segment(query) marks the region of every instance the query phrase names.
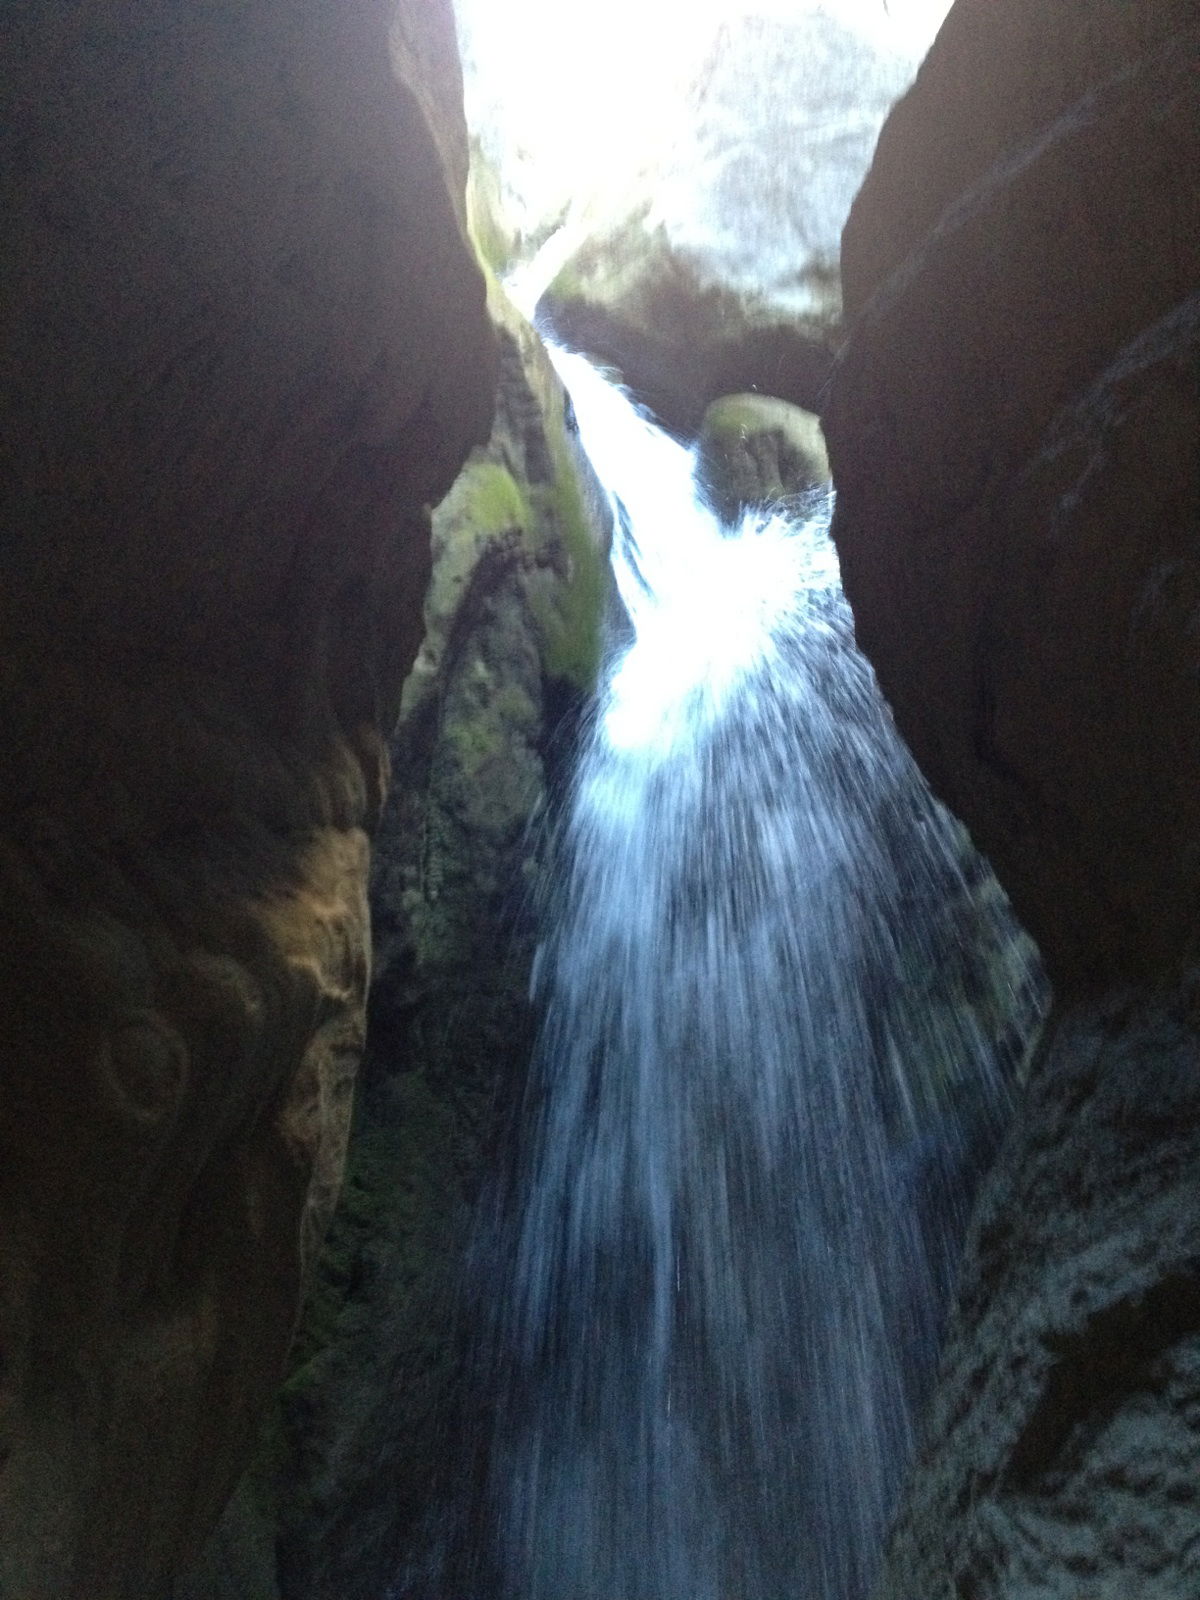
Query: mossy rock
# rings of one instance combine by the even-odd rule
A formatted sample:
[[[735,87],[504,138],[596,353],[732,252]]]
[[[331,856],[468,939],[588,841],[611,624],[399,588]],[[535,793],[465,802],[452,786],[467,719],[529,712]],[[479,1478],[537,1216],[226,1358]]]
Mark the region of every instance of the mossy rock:
[[[425,639],[404,693],[401,718],[410,719],[440,679],[443,657],[455,638],[472,629],[480,609],[514,572],[546,680],[577,696],[591,691],[599,668],[602,626],[611,586],[607,555],[608,519],[602,495],[593,483],[586,460],[567,428],[565,394],[540,339],[492,279],[488,299],[501,341],[501,378],[495,429],[487,445],[475,451],[433,518],[433,574],[425,608]]]
[[[484,153],[478,139],[470,140],[470,158],[466,194],[466,212],[469,238],[484,271],[501,279],[514,260],[519,242],[516,234],[506,219],[500,179],[495,167]]]
[[[542,567],[530,584],[530,602],[537,625],[543,668],[548,679],[566,684],[579,693],[589,692],[595,684],[600,665],[603,624],[612,584],[607,547],[597,538],[597,518],[585,486],[584,465],[568,437],[562,416],[547,430],[554,475],[548,486],[532,491],[546,527],[553,528],[550,565]]]
[[[811,489],[826,485],[831,475],[818,416],[774,397],[757,394],[736,394],[716,399],[705,411],[698,441],[697,472],[714,506],[726,520],[735,520],[745,508],[789,501]]]
[[[519,392],[508,399],[511,410],[528,418],[531,402],[538,422],[532,434],[526,421],[524,459],[535,534],[529,595],[545,677],[583,695],[593,689],[600,663],[602,627],[612,584],[607,552],[611,525],[606,500],[576,439],[567,424],[567,396],[539,335],[500,291],[489,303],[502,335],[502,391],[507,385]]]

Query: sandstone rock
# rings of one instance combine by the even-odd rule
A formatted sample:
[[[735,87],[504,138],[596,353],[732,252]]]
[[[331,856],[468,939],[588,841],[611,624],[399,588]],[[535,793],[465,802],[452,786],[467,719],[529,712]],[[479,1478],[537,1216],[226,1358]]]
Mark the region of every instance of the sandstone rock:
[[[321,9],[265,0],[239,7],[148,2],[134,9],[18,6],[6,23],[2,132],[4,354],[0,366],[2,700],[9,762],[0,815],[4,938],[0,985],[0,1592],[25,1600],[146,1600],[208,1531],[240,1469],[282,1367],[301,1288],[337,1189],[367,980],[366,835],[378,813],[400,683],[416,645],[428,557],[425,503],[441,495],[490,415],[492,355],[482,293],[447,187],[458,112],[446,79],[436,136],[420,106],[437,99],[423,74],[419,94],[392,69],[388,6],[369,0]],[[427,22],[394,58],[417,60]]]

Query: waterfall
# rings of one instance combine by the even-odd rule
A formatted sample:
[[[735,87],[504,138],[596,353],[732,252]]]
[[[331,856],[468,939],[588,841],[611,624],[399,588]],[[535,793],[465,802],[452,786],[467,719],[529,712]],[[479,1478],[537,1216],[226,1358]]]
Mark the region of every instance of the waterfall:
[[[511,1177],[484,1228],[476,1285],[491,1311],[481,1384],[491,1409],[486,1481],[474,1514],[473,1559],[448,1600],[861,1600],[876,1564],[932,1359],[972,1180],[1003,1123],[1012,1050],[990,1036],[982,997],[1020,981],[1009,912],[957,827],[934,802],[898,737],[853,635],[827,533],[828,497],[816,495],[807,515],[748,516],[738,529],[722,529],[695,492],[691,458],[578,357],[558,354],[585,447],[615,506],[614,571],[631,629],[611,658],[562,825],[557,882],[533,979],[541,1020]]]

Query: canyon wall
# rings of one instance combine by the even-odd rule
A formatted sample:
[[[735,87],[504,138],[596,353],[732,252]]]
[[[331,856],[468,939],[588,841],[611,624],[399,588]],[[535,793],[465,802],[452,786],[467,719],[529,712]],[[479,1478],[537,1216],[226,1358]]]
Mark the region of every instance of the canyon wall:
[[[1194,977],[1200,861],[1200,703],[1196,625],[1200,599],[1200,36],[1194,4],[958,0],[912,90],[893,110],[843,236],[843,288],[851,325],[823,415],[838,498],[834,530],[859,634],[907,737],[939,794],[966,820],[1045,955],[1058,1000],[1015,1124],[975,1216],[941,1380],[879,1591],[881,1600],[1186,1600],[1200,1589],[1196,1536],[1200,1474],[1200,1190],[1196,1178],[1200,1022]]]
[[[282,1368],[304,1282],[338,1191],[369,971],[366,840],[380,813],[401,684],[418,645],[429,560],[429,511],[490,425],[496,346],[461,217],[466,158],[452,20],[443,4],[311,3],[142,0],[104,7],[15,4],[5,15],[0,183],[3,190],[0,679],[8,756],[0,819],[0,1530],[0,1594],[15,1600],[148,1600],[208,1531],[243,1465]]]

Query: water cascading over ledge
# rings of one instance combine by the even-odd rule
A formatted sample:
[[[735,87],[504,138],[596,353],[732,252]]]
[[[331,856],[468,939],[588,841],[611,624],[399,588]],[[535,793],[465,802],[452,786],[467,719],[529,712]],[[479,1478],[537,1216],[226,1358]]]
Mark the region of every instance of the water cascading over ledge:
[[[866,1593],[913,1435],[971,1189],[1005,1119],[1008,1077],[1041,1000],[1029,953],[991,879],[922,783],[853,644],[819,494],[803,516],[752,517],[726,531],[695,495],[690,455],[647,422],[578,357],[559,356],[586,448],[614,501],[616,578],[635,637],[614,652],[568,803],[534,985],[543,1018],[507,1184],[498,1186],[477,1240],[474,1290],[490,1309],[475,1376],[491,1418],[485,1488],[467,1509],[437,1580],[404,1578],[395,1593],[528,1600],[851,1600]]]

